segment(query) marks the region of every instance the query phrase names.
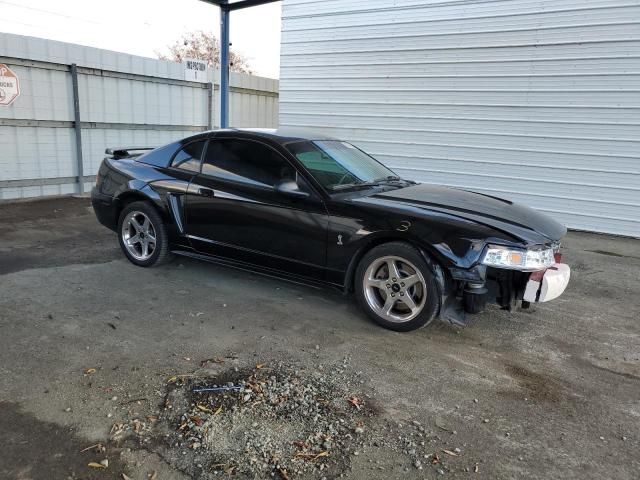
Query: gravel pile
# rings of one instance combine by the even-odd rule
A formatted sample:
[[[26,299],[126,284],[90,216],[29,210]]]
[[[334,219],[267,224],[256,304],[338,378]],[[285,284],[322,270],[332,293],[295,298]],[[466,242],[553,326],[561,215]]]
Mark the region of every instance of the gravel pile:
[[[244,369],[235,367],[211,379],[199,378],[173,384],[166,396],[161,421],[166,429],[158,446],[164,459],[193,478],[210,479],[233,475],[237,478],[336,478],[349,473],[354,457],[382,449],[393,454],[394,468],[417,472],[427,466],[445,474],[445,455],[433,449],[444,442],[437,433],[428,431],[416,421],[405,425],[389,422],[379,416],[373,400],[366,392],[361,374],[350,369],[349,359],[337,365],[319,365],[311,369],[287,363],[264,364]],[[374,454],[367,457],[371,470],[384,470],[391,467],[381,465]],[[197,392],[203,388],[217,388],[215,392]],[[456,457],[458,452],[448,452]]]
[[[183,451],[183,457],[192,457],[194,469],[189,474],[203,478],[214,477],[220,473],[239,474],[259,478],[267,477],[292,478],[305,474],[317,473],[320,479],[324,476],[333,477],[348,469],[349,455],[364,444],[367,420],[375,415],[367,395],[360,393],[362,386],[359,373],[350,371],[348,358],[340,364],[328,367],[320,365],[310,371],[290,364],[259,365],[250,369],[234,369],[209,380],[199,379],[175,386],[169,393],[165,402],[165,417],[176,429],[166,437],[168,446]],[[198,388],[223,388],[213,392],[197,392]]]

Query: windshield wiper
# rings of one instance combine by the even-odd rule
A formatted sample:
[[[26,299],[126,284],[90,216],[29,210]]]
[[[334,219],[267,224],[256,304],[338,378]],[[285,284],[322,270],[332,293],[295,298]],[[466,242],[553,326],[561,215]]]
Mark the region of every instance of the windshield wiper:
[[[389,176],[382,179],[378,179],[374,181],[379,182],[402,182],[409,185],[414,185],[418,183],[412,180],[404,179],[398,176]]]
[[[398,176],[388,176],[373,180],[373,182],[377,182],[394,181],[398,181],[403,180]]]
[[[412,182],[405,180],[398,176],[388,176],[370,181],[362,181],[336,185],[330,187],[331,190],[336,191],[352,188],[356,188],[363,187],[363,188],[370,187],[381,186],[386,184],[390,182],[407,182],[412,183]]]
[[[362,187],[365,188],[375,186],[381,186],[382,184],[378,181],[362,181],[358,182],[355,182],[343,184],[335,185],[330,187],[331,190],[334,191],[342,190],[352,188],[358,188]]]

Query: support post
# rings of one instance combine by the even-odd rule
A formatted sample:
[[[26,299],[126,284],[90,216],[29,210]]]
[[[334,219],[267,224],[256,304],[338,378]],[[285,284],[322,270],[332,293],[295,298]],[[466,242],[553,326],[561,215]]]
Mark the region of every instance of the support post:
[[[78,86],[78,77],[77,66],[74,62],[70,67],[72,82],[73,99],[74,109],[74,124],[76,149],[77,167],[77,180],[80,194],[84,193],[84,173],[82,148],[81,125],[80,110]]]
[[[241,0],[230,3],[229,0],[201,0],[207,3],[217,5],[220,9],[220,73],[220,128],[229,128],[229,25],[229,16],[231,11],[257,6],[269,3],[273,3],[280,0]]]
[[[213,129],[213,123],[214,125],[213,116],[213,111],[214,89],[214,83],[209,81],[208,86],[208,112],[207,129],[209,130]]]
[[[220,5],[220,81],[220,128],[228,128],[229,114],[229,14],[228,5]]]

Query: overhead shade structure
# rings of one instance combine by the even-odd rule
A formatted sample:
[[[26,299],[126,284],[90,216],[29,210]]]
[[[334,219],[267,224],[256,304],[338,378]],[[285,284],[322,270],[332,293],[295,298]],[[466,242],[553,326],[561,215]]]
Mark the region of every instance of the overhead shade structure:
[[[200,0],[220,7],[220,69],[221,73],[220,86],[220,128],[227,128],[229,119],[229,73],[230,69],[229,60],[229,16],[232,11],[261,5],[269,3],[273,3],[280,0],[241,0],[233,2],[226,0]]]

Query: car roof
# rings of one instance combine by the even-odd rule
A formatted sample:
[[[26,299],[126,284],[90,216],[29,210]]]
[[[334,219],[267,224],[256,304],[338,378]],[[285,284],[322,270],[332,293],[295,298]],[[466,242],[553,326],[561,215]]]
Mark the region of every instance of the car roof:
[[[283,145],[289,143],[298,141],[321,140],[336,140],[336,139],[321,133],[303,129],[281,128],[276,129],[260,128],[231,128],[229,129],[215,130],[216,133],[228,132],[245,134],[248,137],[258,137],[270,140]]]

